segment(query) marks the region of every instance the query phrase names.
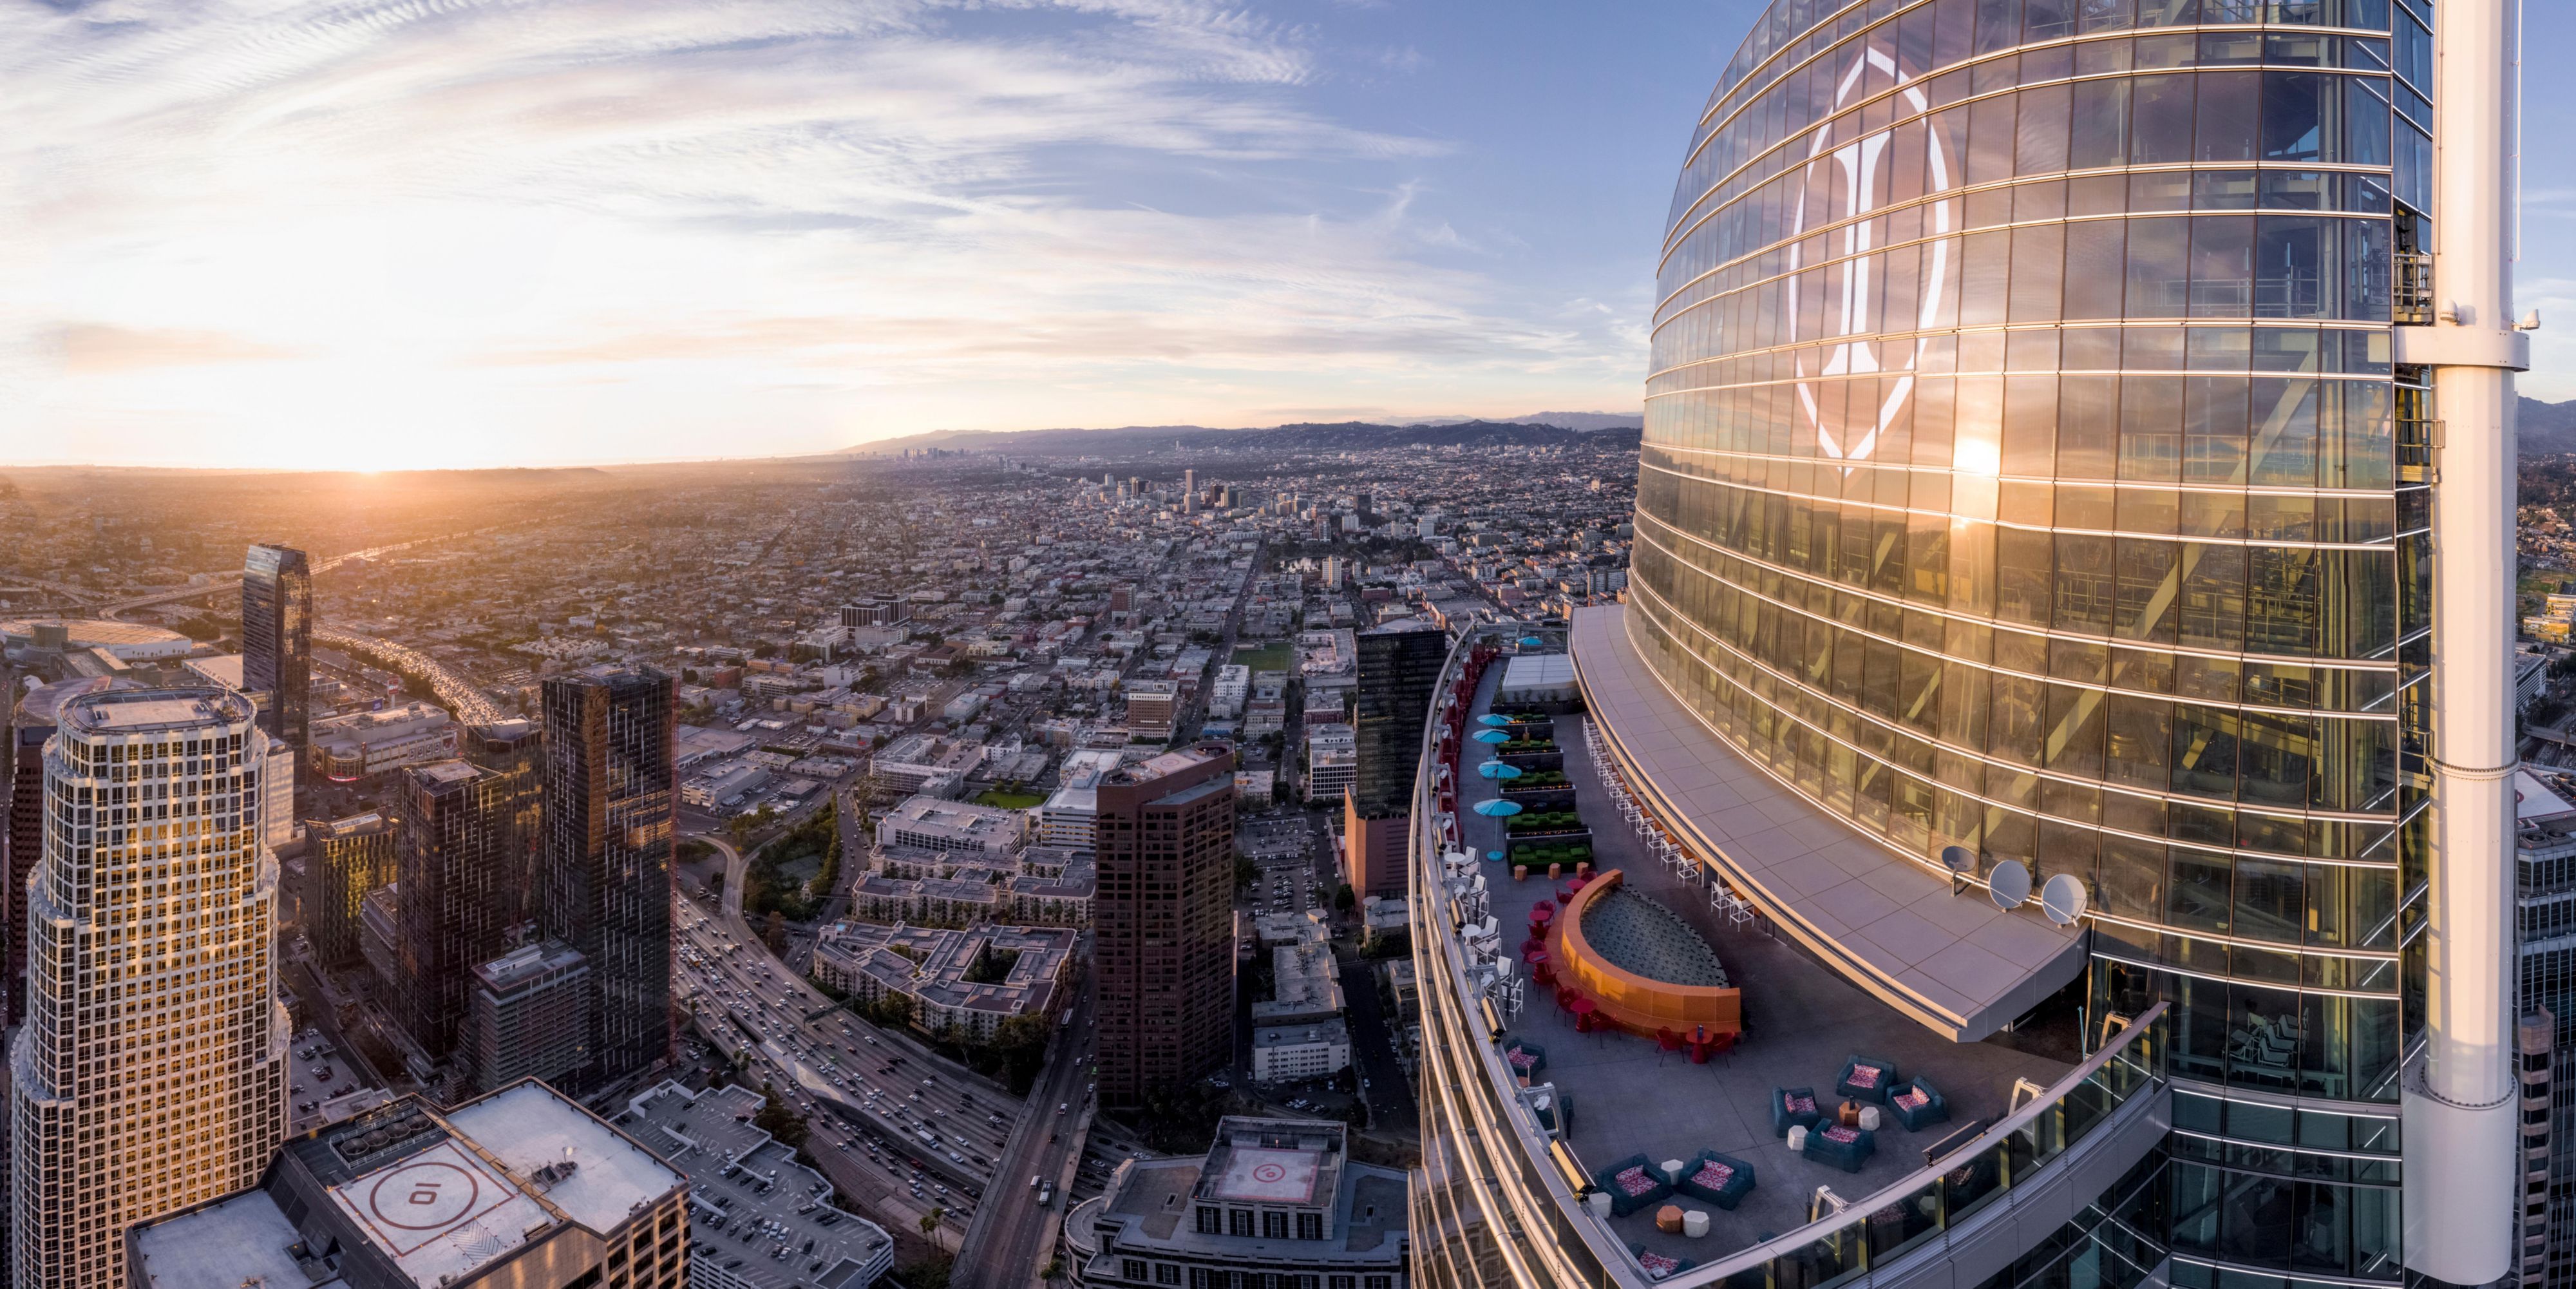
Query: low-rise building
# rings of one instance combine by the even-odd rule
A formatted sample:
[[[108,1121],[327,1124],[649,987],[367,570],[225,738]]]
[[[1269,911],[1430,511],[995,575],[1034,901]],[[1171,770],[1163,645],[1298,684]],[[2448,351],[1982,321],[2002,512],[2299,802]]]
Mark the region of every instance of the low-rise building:
[[[630,1099],[618,1122],[688,1177],[692,1200],[690,1239],[706,1248],[690,1260],[689,1289],[864,1289],[890,1270],[894,1253],[892,1236],[874,1221],[834,1207],[830,1184],[753,1122],[764,1103],[760,1093],[737,1084],[694,1094],[678,1083],[666,1081]]]
[[[1252,1022],[1257,1026],[1284,1025],[1331,1020],[1340,1016],[1347,1004],[1336,972],[1336,961],[1327,944],[1310,941],[1275,946],[1272,950],[1273,998],[1252,1003]]]
[[[1078,1204],[1065,1218],[1063,1239],[1076,1283],[1086,1289],[1219,1289],[1256,1282],[1330,1289],[1405,1289],[1408,1282],[1407,1188],[1404,1172],[1350,1159],[1345,1125],[1321,1121],[1228,1117],[1220,1121],[1215,1144],[1206,1156],[1131,1160],[1119,1164],[1103,1194]]]
[[[254,1285],[325,1289],[569,1289],[589,1285],[678,1286],[690,1275],[688,1180],[651,1151],[542,1083],[525,1080],[443,1112],[424,1097],[408,1096],[286,1142],[271,1160],[260,1185],[136,1225],[124,1233],[132,1289],[234,1289]]]
[[[527,1077],[554,1083],[580,1069],[588,1057],[590,967],[584,955],[561,941],[551,940],[525,946],[474,968],[461,1044],[478,1090],[490,1091]]]
[[[1351,1044],[1346,1022],[1337,1019],[1314,1023],[1257,1027],[1253,1032],[1251,1074],[1256,1082],[1278,1082],[1324,1077],[1348,1068],[1351,1063]]]
[[[1338,723],[1306,726],[1305,797],[1309,802],[1329,802],[1338,800],[1348,792],[1355,778],[1357,765],[1356,732],[1351,725]]]
[[[314,771],[336,782],[351,782],[392,769],[449,758],[455,755],[455,729],[447,711],[427,703],[415,702],[399,707],[334,716],[311,721],[306,764]]]
[[[915,795],[885,813],[877,823],[875,837],[881,848],[908,847],[927,852],[972,854],[994,863],[1010,862],[1026,842],[1029,821],[1027,812]]]
[[[989,1039],[1004,1020],[1017,1015],[1047,1015],[1059,1004],[1078,934],[1071,929],[980,925],[963,930],[841,922],[825,927],[818,937],[810,970],[819,983],[869,1003],[895,994],[911,1001],[914,1027],[933,1034],[952,1028],[973,1042]]]
[[[1175,687],[1166,682],[1139,682],[1128,689],[1125,695],[1125,724],[1135,736],[1158,740],[1167,739],[1172,734],[1177,713],[1178,699]]]

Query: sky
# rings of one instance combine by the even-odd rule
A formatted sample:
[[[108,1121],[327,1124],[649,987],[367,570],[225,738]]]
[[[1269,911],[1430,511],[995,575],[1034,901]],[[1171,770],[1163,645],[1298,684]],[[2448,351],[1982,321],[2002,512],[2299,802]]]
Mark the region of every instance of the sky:
[[[1756,8],[1746,0],[724,0],[97,0],[0,0],[0,374],[0,462],[385,469],[807,454],[932,429],[1299,421],[1638,409],[1656,249],[1691,123]],[[2544,129],[2534,138],[2520,302],[2568,329],[2539,332],[2529,394],[2576,398],[2576,248],[2564,248],[2576,186],[2557,187],[2576,142]],[[2531,62],[2548,67],[2576,46],[2576,5],[2531,9]]]

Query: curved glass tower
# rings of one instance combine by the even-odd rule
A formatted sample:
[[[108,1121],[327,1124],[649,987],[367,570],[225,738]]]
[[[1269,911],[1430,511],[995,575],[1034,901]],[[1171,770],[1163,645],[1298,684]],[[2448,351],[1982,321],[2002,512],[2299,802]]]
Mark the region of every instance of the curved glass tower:
[[[1776,0],[1728,67],[1695,130],[1661,251],[1629,602],[1572,646],[1604,743],[1652,817],[1812,956],[1962,1043],[2013,1019],[2011,989],[1950,1006],[1957,967],[1917,971],[1770,857],[1694,785],[1765,780],[1803,838],[1855,836],[1893,872],[1941,874],[1944,850],[1964,847],[1975,887],[2007,861],[2079,884],[2087,1047],[2161,1004],[2173,1126],[2161,1186],[2175,1284],[2489,1277],[2524,1209],[2509,1177],[2510,953],[2510,705],[2499,683],[2512,565],[2510,372],[2523,363],[2509,314],[2503,157],[2514,95],[2503,6],[2446,3],[2439,51],[2430,4],[2402,0]],[[1681,727],[1717,748],[1659,791],[1657,753]],[[2432,136],[2437,58],[2458,91],[2438,177]],[[1623,707],[1602,691],[1623,664],[1648,693]],[[2045,993],[2068,977],[2033,955],[2024,983]]]

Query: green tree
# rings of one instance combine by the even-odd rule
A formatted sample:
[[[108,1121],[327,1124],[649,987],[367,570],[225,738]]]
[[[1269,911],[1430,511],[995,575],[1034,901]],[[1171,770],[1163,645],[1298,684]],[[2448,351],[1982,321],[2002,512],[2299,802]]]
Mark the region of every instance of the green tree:
[[[774,909],[767,914],[762,933],[763,941],[773,953],[783,954],[786,947],[786,918],[782,912]]]
[[[790,1148],[802,1148],[810,1132],[803,1119],[794,1114],[766,1083],[759,1088],[764,1098],[764,1104],[755,1116],[753,1124]]]
[[[1336,909],[1347,914],[1357,906],[1357,898],[1353,887],[1346,882],[1338,885],[1333,897]]]
[[[1239,894],[1250,890],[1259,881],[1260,869],[1248,855],[1238,853],[1235,866],[1235,876],[1237,889]]]
[[[944,1206],[934,1205],[931,1209],[923,1214],[917,1224],[925,1237],[931,1240],[937,1247],[940,1243],[939,1228],[946,1214]]]

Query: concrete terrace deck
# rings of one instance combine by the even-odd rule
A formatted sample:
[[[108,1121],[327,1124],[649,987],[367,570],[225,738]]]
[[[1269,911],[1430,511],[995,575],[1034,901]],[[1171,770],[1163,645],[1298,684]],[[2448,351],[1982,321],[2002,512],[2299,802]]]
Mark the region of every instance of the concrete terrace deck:
[[[1576,610],[1569,635],[1587,703],[1623,756],[1639,766],[1653,808],[1705,858],[1715,858],[1758,909],[1813,954],[1930,1026],[1962,1039],[1981,1038],[2012,1022],[2083,973],[2085,939],[2073,929],[2053,926],[2028,906],[2012,913],[1996,908],[1980,887],[1953,899],[1948,875],[1906,857],[1793,790],[1719,739],[1663,687],[1629,639],[1622,605]]]
[[[1610,1223],[1624,1242],[1701,1264],[1806,1224],[1808,1199],[1820,1183],[1855,1201],[1923,1166],[1921,1149],[1970,1120],[2001,1117],[2017,1077],[2052,1085],[2075,1061],[2017,1049],[2011,1044],[2042,1045],[2027,1036],[1961,1044],[1916,1022],[1759,930],[1739,931],[1709,906],[1704,888],[1682,883],[1651,855],[1611,805],[1581,734],[1582,715],[1557,721],[1557,742],[1593,837],[1598,867],[1624,869],[1626,886],[1671,908],[1704,936],[1743,995],[1745,1039],[1731,1056],[1692,1066],[1683,1053],[1661,1053],[1653,1037],[1578,1034],[1541,987],[1530,985],[1524,1010],[1507,1032],[1540,1043],[1548,1053],[1544,1080],[1573,1097],[1570,1144],[1588,1171],[1639,1152],[1654,1160],[1687,1159],[1705,1147],[1751,1162],[1758,1184],[1732,1213],[1679,1194],[1667,1202],[1710,1213],[1710,1234],[1698,1240],[1656,1231],[1652,1206]],[[1912,1134],[1888,1118],[1876,1135],[1876,1152],[1858,1175],[1790,1153],[1771,1129],[1768,1100],[1775,1086],[1812,1086],[1826,1106],[1844,1061],[1856,1053],[1893,1060],[1904,1077],[1929,1077],[1951,1105],[1951,1122]],[[1480,861],[1508,953],[1523,939],[1530,909],[1557,886],[1540,875],[1515,884],[1504,864]],[[1474,803],[1495,796],[1497,785],[1473,774],[1474,745],[1469,747],[1461,807],[1463,839],[1477,856],[1499,848],[1505,821],[1469,814]],[[1488,711],[1502,667],[1488,669],[1474,712]]]

